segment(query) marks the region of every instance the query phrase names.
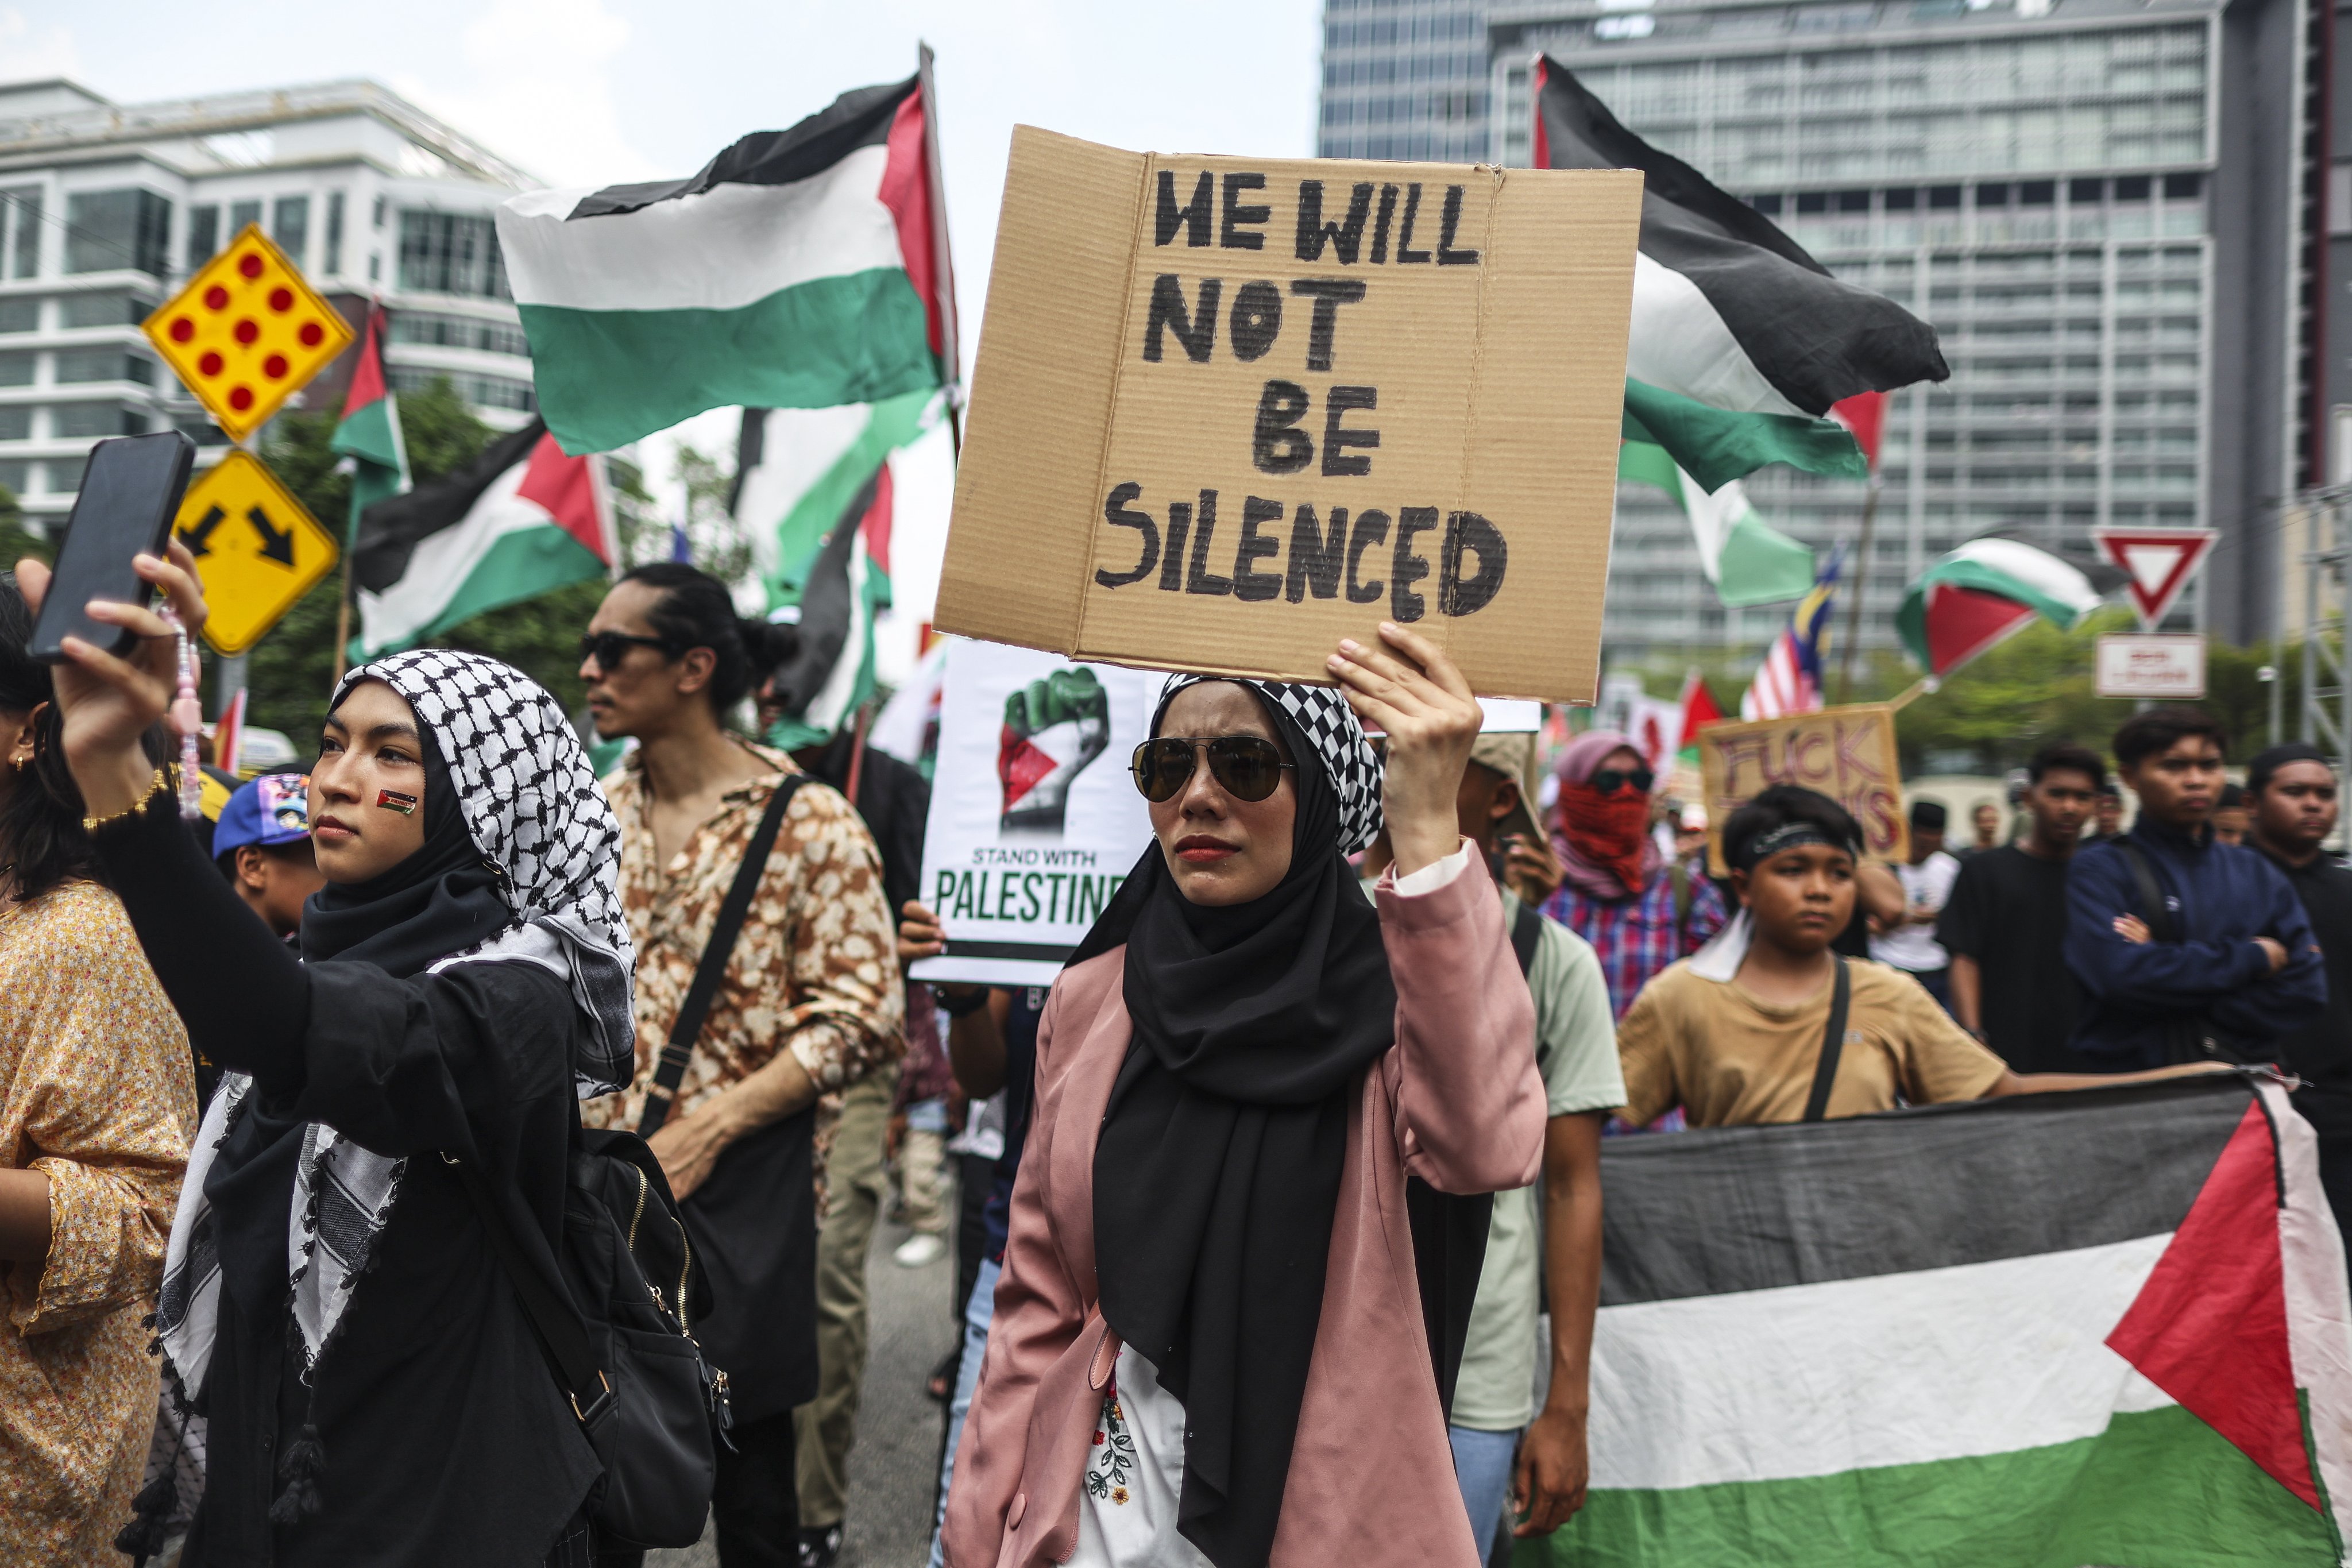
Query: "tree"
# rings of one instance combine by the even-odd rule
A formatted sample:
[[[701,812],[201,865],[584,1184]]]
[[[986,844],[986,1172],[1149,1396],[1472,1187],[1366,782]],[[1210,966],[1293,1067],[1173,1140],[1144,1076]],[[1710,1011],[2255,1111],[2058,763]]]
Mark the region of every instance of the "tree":
[[[313,744],[323,722],[335,664],[333,643],[342,574],[340,567],[295,605],[250,652],[247,672],[249,723],[285,731],[302,753]],[[270,469],[329,531],[342,535],[349,504],[349,483],[329,445],[341,411],[326,409],[282,415],[271,425],[262,455]],[[567,689],[554,684],[576,666],[576,635],[585,615],[563,624],[561,610],[540,608],[562,595],[466,622],[440,640],[447,646],[473,647],[506,659],[547,682],[569,703],[579,700],[576,679]],[[441,479],[478,459],[496,434],[463,402],[446,378],[437,378],[423,391],[402,394],[399,410],[414,481],[420,487]]]
[[[12,571],[16,561],[30,557],[47,563],[53,561],[55,552],[45,538],[26,527],[16,495],[5,486],[0,486],[0,571]]]

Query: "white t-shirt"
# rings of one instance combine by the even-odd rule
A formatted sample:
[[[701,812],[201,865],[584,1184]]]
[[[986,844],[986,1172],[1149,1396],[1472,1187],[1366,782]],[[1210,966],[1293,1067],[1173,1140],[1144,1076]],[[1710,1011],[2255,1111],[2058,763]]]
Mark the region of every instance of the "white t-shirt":
[[[1914,973],[1946,969],[1949,961],[1946,950],[1935,940],[1933,921],[1923,923],[1907,923],[1890,934],[1872,936],[1869,954],[1874,960]],[[1941,911],[1960,868],[1958,859],[1940,849],[1918,864],[1894,868],[1904,889],[1906,905],[1915,908],[1924,906],[1931,912]]]

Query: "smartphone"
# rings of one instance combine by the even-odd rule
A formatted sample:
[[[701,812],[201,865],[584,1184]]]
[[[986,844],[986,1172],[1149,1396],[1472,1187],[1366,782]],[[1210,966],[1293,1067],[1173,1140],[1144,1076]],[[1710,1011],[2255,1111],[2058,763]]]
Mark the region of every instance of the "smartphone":
[[[89,618],[85,606],[94,599],[144,605],[151,589],[135,573],[131,561],[137,553],[163,554],[192,471],[196,445],[184,433],[168,431],[101,440],[92,447],[28,652],[49,665],[64,662],[62,639],[69,635],[120,656],[136,640],[130,631]]]

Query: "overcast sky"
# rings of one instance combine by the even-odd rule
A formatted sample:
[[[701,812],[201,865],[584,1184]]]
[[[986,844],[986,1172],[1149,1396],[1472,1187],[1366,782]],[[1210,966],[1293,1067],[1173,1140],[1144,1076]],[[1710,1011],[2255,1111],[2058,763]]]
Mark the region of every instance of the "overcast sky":
[[[361,77],[374,78],[551,185],[591,184],[688,175],[741,134],[788,126],[847,89],[911,75],[920,40],[934,47],[942,156],[967,367],[976,345],[1011,128],[1021,121],[1138,151],[1311,156],[1319,58],[1318,0],[1189,0],[1181,5],[1146,5],[1128,0],[413,0],[352,6],[174,0],[0,0],[0,81],[62,75],[121,103]],[[901,462],[893,574],[902,614],[889,617],[881,646],[885,679],[904,679],[934,593],[952,480],[942,441],[929,438]],[[640,445],[650,483],[673,510],[683,501],[670,473],[677,440],[719,453],[731,448],[736,416],[719,410]]]
[[[742,133],[787,126],[848,89],[910,75],[920,39],[936,50],[941,144],[968,363],[980,316],[1010,130],[1022,121],[1136,150],[1311,156],[1318,65],[1318,0],[1191,0],[1174,6],[1108,0],[771,0],[765,4],[702,0],[418,0],[352,6],[150,0],[0,0],[0,80],[62,74],[122,103],[363,76],[382,81],[553,185],[687,175]]]

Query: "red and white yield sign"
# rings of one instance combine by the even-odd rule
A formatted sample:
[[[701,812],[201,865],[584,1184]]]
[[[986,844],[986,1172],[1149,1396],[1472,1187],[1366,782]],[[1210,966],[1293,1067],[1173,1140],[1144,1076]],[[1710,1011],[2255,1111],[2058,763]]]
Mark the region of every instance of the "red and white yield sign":
[[[2219,538],[2219,531],[2211,529],[2140,529],[2101,527],[2091,530],[2095,545],[2108,561],[2126,573],[2128,591],[2145,631],[2155,631]]]

